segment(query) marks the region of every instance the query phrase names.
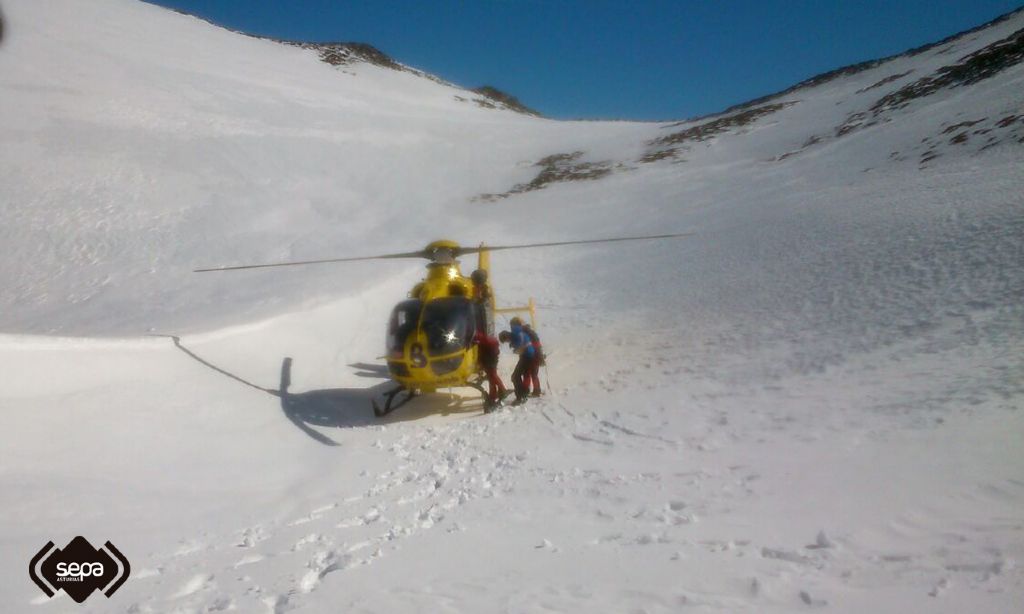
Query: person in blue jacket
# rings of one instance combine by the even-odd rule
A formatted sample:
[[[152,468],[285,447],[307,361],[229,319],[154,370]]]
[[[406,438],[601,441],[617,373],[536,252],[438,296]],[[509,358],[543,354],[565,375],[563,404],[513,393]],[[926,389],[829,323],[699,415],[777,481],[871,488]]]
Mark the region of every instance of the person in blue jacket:
[[[503,342],[508,342],[513,351],[519,358],[511,378],[514,386],[516,398],[515,404],[524,402],[529,394],[529,378],[536,355],[536,349],[531,339],[523,328],[521,318],[515,317],[510,322],[510,331],[502,331],[499,338]]]

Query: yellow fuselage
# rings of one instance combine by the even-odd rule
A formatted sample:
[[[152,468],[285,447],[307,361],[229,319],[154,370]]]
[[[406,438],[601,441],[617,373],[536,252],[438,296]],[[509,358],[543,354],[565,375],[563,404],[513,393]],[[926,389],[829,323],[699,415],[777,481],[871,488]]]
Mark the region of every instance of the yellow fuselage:
[[[409,294],[410,300],[396,306],[389,329],[388,366],[392,377],[406,389],[433,392],[440,388],[463,386],[479,369],[477,362],[477,347],[468,338],[476,328],[475,309],[484,307],[474,303],[474,285],[473,280],[462,275],[457,261],[430,263],[426,278],[416,285]],[[391,343],[397,312],[405,305],[408,311],[406,318],[415,318],[415,329],[411,319],[407,323],[409,329],[404,338]],[[446,322],[453,323],[450,330],[445,327]],[[468,316],[462,311],[469,305]]]

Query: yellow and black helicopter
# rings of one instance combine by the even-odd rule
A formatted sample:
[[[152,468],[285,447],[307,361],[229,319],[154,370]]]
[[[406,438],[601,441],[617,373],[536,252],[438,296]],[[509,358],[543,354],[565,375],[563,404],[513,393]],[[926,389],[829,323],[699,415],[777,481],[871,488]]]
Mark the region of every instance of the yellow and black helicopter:
[[[451,240],[438,240],[417,251],[381,255],[196,269],[195,273],[385,259],[423,258],[428,260],[426,277],[412,288],[407,299],[394,306],[388,323],[385,356],[389,373],[396,385],[385,394],[382,408],[375,398],[372,403],[375,415],[383,416],[409,401],[417,394],[434,392],[442,388],[472,387],[486,397],[483,373],[477,362],[477,348],[472,339],[479,329],[493,335],[494,315],[502,313],[528,313],[534,326],[536,317],[535,303],[531,297],[525,306],[497,307],[489,279],[490,255],[492,251],[628,241],[663,239],[687,236],[692,233],[594,239],[517,245],[464,247]],[[458,257],[476,253],[478,258],[477,267],[468,278],[461,273]],[[396,403],[395,398],[404,391],[404,397]]]

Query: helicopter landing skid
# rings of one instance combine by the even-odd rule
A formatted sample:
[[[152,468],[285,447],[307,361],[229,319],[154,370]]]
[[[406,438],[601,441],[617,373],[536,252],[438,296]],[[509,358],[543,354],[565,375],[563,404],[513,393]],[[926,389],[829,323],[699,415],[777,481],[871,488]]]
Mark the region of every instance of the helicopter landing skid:
[[[415,391],[406,389],[404,386],[399,386],[384,394],[385,399],[383,408],[381,408],[376,399],[372,399],[371,402],[375,416],[381,417],[386,415],[410,401],[415,395]],[[406,396],[396,403],[393,401],[399,393],[404,391],[406,392]]]
[[[492,403],[490,400],[490,396],[489,391],[485,389],[483,385],[484,379],[477,379],[466,382],[466,385],[475,389],[482,395],[484,409],[484,413],[489,413],[497,409],[498,403]]]

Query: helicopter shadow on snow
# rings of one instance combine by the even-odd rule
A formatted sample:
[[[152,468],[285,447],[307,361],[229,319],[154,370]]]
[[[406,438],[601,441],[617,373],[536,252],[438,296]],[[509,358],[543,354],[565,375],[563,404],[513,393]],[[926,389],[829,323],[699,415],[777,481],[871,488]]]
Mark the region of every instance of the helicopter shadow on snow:
[[[375,416],[371,408],[372,399],[383,394],[393,386],[386,366],[372,363],[353,363],[356,376],[386,380],[369,388],[347,388],[321,389],[295,393],[290,393],[292,358],[286,357],[282,360],[279,389],[273,389],[257,385],[208,361],[195,353],[181,343],[180,337],[172,335],[151,335],[171,338],[177,348],[194,360],[215,371],[238,382],[278,398],[285,417],[300,430],[315,441],[328,446],[339,446],[338,442],[313,427],[328,428],[357,428],[416,420],[432,415],[472,414],[482,412],[481,401],[439,394],[418,397],[408,404],[383,417]]]
[[[482,404],[461,397],[440,395],[420,396],[408,404],[383,417],[376,417],[370,409],[372,399],[380,396],[394,386],[385,366],[362,363],[357,363],[349,366],[359,369],[355,374],[361,377],[377,378],[387,380],[368,388],[348,388],[322,389],[296,393],[290,393],[292,359],[288,356],[282,360],[280,389],[272,392],[280,397],[282,410],[287,418],[298,428],[313,439],[325,445],[335,446],[340,444],[312,427],[331,428],[355,428],[422,419],[430,415],[444,415],[478,413],[482,411]]]

